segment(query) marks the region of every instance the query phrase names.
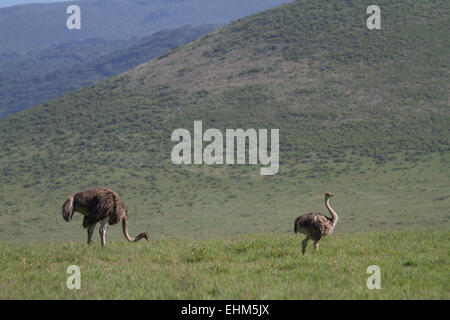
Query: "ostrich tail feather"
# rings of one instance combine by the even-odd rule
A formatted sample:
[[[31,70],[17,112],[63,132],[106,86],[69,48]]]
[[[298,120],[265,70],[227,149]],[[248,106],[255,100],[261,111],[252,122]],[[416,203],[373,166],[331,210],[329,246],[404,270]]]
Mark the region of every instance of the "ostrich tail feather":
[[[67,199],[63,206],[62,210],[63,218],[68,222],[71,220],[74,212],[73,204],[74,200],[74,198],[72,195],[71,197]]]

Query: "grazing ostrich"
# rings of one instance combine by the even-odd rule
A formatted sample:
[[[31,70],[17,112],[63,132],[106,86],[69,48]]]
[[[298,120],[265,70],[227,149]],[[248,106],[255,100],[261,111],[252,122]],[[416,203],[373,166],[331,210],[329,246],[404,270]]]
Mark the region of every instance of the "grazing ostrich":
[[[131,242],[136,242],[145,237],[148,242],[148,232],[141,232],[136,238],[130,237],[128,233],[128,210],[124,203],[120,200],[118,195],[112,191],[107,189],[94,189],[76,193],[67,199],[63,206],[62,211],[63,217],[68,223],[71,219],[75,210],[84,215],[83,223],[83,227],[87,229],[88,238],[87,241],[89,245],[92,240],[92,235],[97,223],[102,222],[99,230],[102,246],[105,246],[105,237],[107,224],[113,225],[122,221],[123,232],[127,240]]]
[[[308,240],[310,239],[314,241],[315,252],[319,251],[318,250],[318,243],[320,239],[324,236],[329,235],[333,231],[335,226],[338,221],[338,217],[336,213],[329,204],[329,199],[334,196],[332,193],[327,192],[325,195],[325,204],[332,217],[330,218],[326,216],[319,213],[311,213],[300,216],[295,220],[294,229],[294,233],[299,233],[306,234],[306,238],[302,241],[302,254],[304,255],[306,248]]]

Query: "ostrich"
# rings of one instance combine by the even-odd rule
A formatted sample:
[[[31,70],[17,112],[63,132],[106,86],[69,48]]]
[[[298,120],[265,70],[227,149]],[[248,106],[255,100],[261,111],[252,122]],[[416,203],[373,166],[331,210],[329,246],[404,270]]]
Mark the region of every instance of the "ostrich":
[[[299,233],[306,234],[306,238],[302,241],[302,253],[304,256],[308,240],[310,239],[314,241],[315,252],[319,251],[318,250],[318,243],[322,237],[326,236],[333,232],[335,226],[338,221],[338,217],[336,213],[329,204],[329,199],[334,196],[332,193],[327,192],[325,195],[325,204],[332,217],[330,218],[326,216],[319,213],[311,213],[300,216],[296,218],[294,225],[294,232]]]
[[[97,223],[101,222],[99,230],[101,241],[101,246],[105,245],[106,228],[108,223],[112,225],[116,224],[122,221],[123,232],[127,240],[131,242],[136,242],[144,238],[148,241],[148,232],[141,232],[136,238],[132,237],[128,234],[128,212],[127,208],[116,193],[110,190],[101,188],[99,189],[88,190],[76,193],[67,199],[63,206],[62,210],[63,218],[69,223],[75,210],[84,215],[83,223],[83,227],[87,229],[88,238],[86,243],[90,244],[92,241],[92,235]]]

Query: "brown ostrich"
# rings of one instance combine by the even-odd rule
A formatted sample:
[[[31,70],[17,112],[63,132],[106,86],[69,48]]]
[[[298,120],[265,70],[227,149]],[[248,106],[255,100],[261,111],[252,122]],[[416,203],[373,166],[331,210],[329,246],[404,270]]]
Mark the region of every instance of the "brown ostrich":
[[[319,251],[318,250],[318,243],[321,238],[332,233],[336,224],[338,221],[338,217],[336,213],[329,204],[329,199],[334,196],[332,193],[327,192],[325,195],[325,204],[332,217],[330,218],[326,216],[319,213],[311,213],[300,216],[296,218],[294,225],[294,232],[299,233],[306,234],[306,238],[302,241],[302,254],[306,253],[305,252],[308,240],[310,239],[314,241],[315,252]]]
[[[88,238],[87,241],[89,245],[92,240],[92,235],[97,223],[101,222],[99,231],[101,240],[102,247],[105,243],[106,229],[108,222],[111,226],[122,221],[123,232],[127,240],[131,242],[136,242],[143,238],[148,241],[148,232],[141,232],[136,238],[132,237],[128,234],[128,212],[127,208],[116,193],[110,190],[101,188],[99,189],[88,190],[76,193],[67,199],[63,206],[62,210],[63,218],[69,222],[72,218],[74,210],[84,215],[83,223],[83,227],[87,229]]]

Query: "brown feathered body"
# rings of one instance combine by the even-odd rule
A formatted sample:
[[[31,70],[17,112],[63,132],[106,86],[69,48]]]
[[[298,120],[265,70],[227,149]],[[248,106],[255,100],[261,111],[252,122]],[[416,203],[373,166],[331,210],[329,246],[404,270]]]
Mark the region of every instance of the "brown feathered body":
[[[99,189],[94,189],[76,193],[66,201],[63,207],[63,216],[66,221],[70,221],[74,211],[76,211],[84,215],[83,227],[87,228],[90,225],[108,218],[108,224],[113,225],[119,223],[124,216],[128,218],[128,212],[126,207],[117,194],[110,190],[101,188]]]
[[[94,227],[98,222],[102,222],[103,226],[103,232],[101,228],[100,231],[102,238],[102,244],[104,244],[104,234],[106,231],[106,224],[113,225],[122,221],[123,229],[124,234],[128,241],[135,242],[143,238],[148,239],[148,232],[141,232],[136,238],[130,237],[128,233],[128,219],[129,215],[126,205],[122,202],[117,194],[109,189],[99,188],[76,193],[67,199],[63,206],[62,214],[64,219],[69,222],[72,218],[74,212],[76,211],[84,215],[83,223],[83,227],[90,229]],[[88,232],[88,242],[90,242],[90,236]]]
[[[331,218],[319,213],[310,213],[298,217],[295,221],[294,232],[299,233],[306,234],[311,239],[315,241],[319,240],[324,236],[329,235],[334,229],[334,225]]]
[[[302,243],[302,251],[304,255],[306,248],[309,239],[314,241],[315,252],[319,251],[318,250],[318,243],[323,237],[328,235],[332,233],[338,221],[338,217],[335,211],[331,207],[329,203],[329,199],[334,196],[332,193],[327,192],[325,195],[325,204],[327,208],[331,215],[331,218],[324,215],[316,212],[303,215],[296,218],[294,224],[294,232],[297,233],[305,234],[306,236]]]

